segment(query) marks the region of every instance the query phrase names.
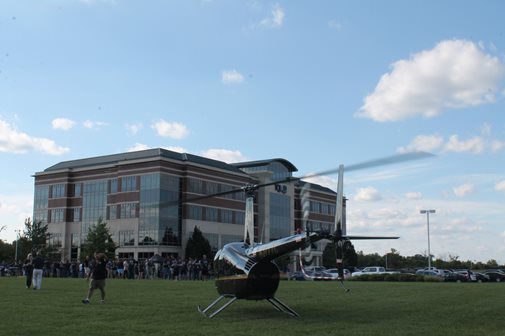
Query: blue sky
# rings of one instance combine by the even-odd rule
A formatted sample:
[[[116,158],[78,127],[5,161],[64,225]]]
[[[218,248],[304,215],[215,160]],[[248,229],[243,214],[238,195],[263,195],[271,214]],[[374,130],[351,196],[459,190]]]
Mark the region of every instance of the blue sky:
[[[399,241],[355,242],[355,249],[382,254],[394,248],[404,255],[427,252],[426,217],[420,214],[419,209],[437,209],[430,219],[431,252],[436,258],[486,261],[493,258],[505,264],[505,29],[502,18],[505,7],[503,1],[264,1],[200,0],[189,1],[65,0],[5,0],[0,3],[0,223],[0,239],[15,240],[15,232],[32,213],[34,173],[62,161],[140,149],[161,147],[232,162],[282,157],[292,162],[302,175],[414,150],[424,150],[436,154],[436,158],[350,173],[345,176],[345,193],[348,198],[348,233],[400,235]],[[335,175],[316,180],[335,189]]]

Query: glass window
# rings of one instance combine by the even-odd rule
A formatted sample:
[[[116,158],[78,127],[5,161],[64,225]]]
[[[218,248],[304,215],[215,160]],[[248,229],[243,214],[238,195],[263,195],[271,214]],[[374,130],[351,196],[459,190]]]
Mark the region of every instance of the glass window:
[[[133,246],[135,242],[134,233],[134,231],[132,230],[125,230],[123,231],[119,231],[119,242],[120,246]]]
[[[118,219],[117,216],[117,205],[110,205],[108,208],[108,219],[110,220],[114,220]]]
[[[191,219],[197,220],[201,220],[203,219],[202,212],[202,207],[194,205],[190,205],[189,208],[189,216],[187,216]]]
[[[63,184],[55,184],[57,185],[53,185],[51,189],[52,189],[51,198],[61,198],[65,197],[65,185]]]
[[[202,181],[198,179],[190,178],[189,180],[188,191],[194,193],[203,194],[203,185]]]
[[[54,223],[64,222],[64,209],[62,208],[58,208],[60,209],[52,209],[51,212],[51,222]]]
[[[214,208],[206,208],[206,220],[208,221],[217,222],[218,220],[218,209]]]
[[[291,222],[291,197],[277,193],[270,193],[270,238],[271,240],[280,238],[285,237],[291,234],[293,230]]]
[[[235,224],[245,224],[245,212],[239,211],[235,211]]]
[[[74,185],[74,197],[81,197],[82,195],[82,185],[81,183],[77,183],[75,184]]]
[[[120,217],[121,219],[132,218],[136,218],[137,216],[137,203],[125,203],[120,205]]]
[[[118,179],[116,178],[110,180],[110,193],[117,193],[118,191]]]
[[[207,181],[206,184],[206,194],[214,194],[219,192],[219,184],[214,182]]]
[[[49,245],[55,247],[61,247],[62,245],[62,238],[61,240],[62,234],[60,233],[50,233],[49,237],[48,242]]]
[[[136,183],[137,179],[136,176],[127,176],[121,178],[121,191],[123,192],[127,192],[136,191],[137,189]]]
[[[233,211],[231,210],[221,209],[221,222],[224,223],[233,223]]]
[[[73,208],[71,209],[72,213],[72,220],[73,222],[77,222],[81,221],[81,209],[79,208]]]

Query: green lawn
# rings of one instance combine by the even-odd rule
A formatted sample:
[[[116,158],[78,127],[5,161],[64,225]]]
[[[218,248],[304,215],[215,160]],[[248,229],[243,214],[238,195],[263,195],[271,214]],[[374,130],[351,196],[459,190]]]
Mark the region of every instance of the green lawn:
[[[24,289],[24,278],[4,278],[0,279],[0,334],[5,335],[169,335],[209,335],[213,336],[230,335],[387,335],[505,335],[503,316],[505,309],[505,283],[412,283],[382,282],[346,282],[351,292],[345,293],[336,282],[310,282],[282,281],[276,296],[300,314],[297,318],[277,311],[266,301],[237,301],[226,310],[212,319],[206,318],[197,312],[197,305],[206,306],[217,297],[213,281],[204,282],[148,280],[109,280],[107,284],[108,297],[106,304],[99,304],[99,293],[95,293],[90,306],[80,303],[87,290],[87,283],[82,279],[63,279],[43,278],[42,290],[36,291]]]

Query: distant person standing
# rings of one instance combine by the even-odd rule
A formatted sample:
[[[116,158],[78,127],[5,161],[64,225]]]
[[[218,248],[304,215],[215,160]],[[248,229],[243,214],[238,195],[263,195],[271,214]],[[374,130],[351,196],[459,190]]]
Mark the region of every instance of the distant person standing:
[[[26,283],[26,288],[28,289],[30,288],[32,284],[33,272],[34,267],[33,266],[33,258],[31,253],[29,253],[23,265],[24,271],[25,271]]]
[[[88,305],[95,289],[99,289],[101,293],[101,303],[104,303],[105,299],[105,285],[107,277],[107,259],[103,253],[95,253],[95,260],[90,266],[90,273],[86,279],[87,280],[91,279],[89,289],[86,298],[81,302]]]
[[[44,264],[44,260],[41,255],[38,251],[35,258],[33,261],[33,277],[32,281],[34,290],[41,289],[41,285],[43,273]]]

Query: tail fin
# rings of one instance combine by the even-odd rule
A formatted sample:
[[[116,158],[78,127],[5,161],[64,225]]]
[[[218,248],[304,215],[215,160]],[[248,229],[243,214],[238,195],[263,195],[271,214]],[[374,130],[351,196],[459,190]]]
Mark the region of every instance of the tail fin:
[[[344,165],[339,165],[338,177],[337,192],[335,220],[335,227],[334,229],[337,233],[340,229],[342,235],[346,235],[346,230],[345,225],[343,221],[343,181]]]
[[[244,243],[250,246],[254,245],[254,197],[249,197],[249,195],[246,199],[245,219],[244,232]]]

